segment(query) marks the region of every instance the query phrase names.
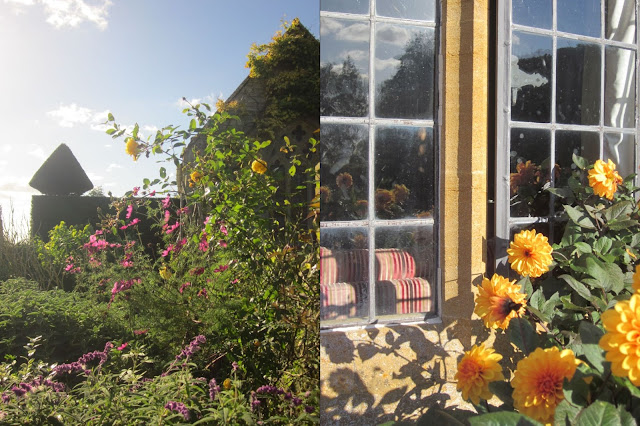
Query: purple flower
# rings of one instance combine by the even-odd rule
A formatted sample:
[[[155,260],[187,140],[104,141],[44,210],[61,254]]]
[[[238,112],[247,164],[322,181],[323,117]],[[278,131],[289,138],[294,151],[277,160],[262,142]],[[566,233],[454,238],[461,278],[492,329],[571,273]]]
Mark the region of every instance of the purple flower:
[[[292,399],[292,403],[294,406],[298,406],[302,404],[302,399],[298,398],[299,397],[295,397]]]
[[[57,366],[53,369],[56,374],[56,375],[68,373],[69,374],[77,372],[83,371],[83,367],[77,362],[72,362],[74,363],[65,364],[61,364]]]
[[[205,336],[199,335],[191,341],[189,345],[181,351],[181,353],[176,356],[176,361],[177,361],[183,358],[187,359],[200,349],[200,346],[206,342]]]
[[[234,361],[233,363],[232,361],[232,371],[236,372],[239,367],[238,363]]]
[[[11,398],[9,394],[7,394],[3,393],[1,397],[2,397],[2,401],[5,403],[7,403],[9,402]]]
[[[27,391],[19,387],[15,386],[14,385],[11,389],[17,397],[20,397],[26,394]]]
[[[180,402],[170,401],[163,407],[171,411],[173,411],[182,414],[185,420],[189,420],[190,416],[189,411],[186,406],[182,403]]]
[[[307,405],[305,407],[305,412],[310,414],[314,412],[315,411],[314,407]]]
[[[217,384],[215,378],[212,378],[209,383],[209,395],[211,400],[214,400],[216,396],[220,391],[220,387]]]

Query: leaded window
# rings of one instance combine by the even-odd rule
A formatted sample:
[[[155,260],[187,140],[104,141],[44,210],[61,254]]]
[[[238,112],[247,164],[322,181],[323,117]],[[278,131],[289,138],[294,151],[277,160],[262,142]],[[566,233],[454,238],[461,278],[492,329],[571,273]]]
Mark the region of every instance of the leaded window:
[[[321,261],[321,327],[421,320],[436,314],[437,228],[437,196],[436,61],[438,44],[437,5],[434,0],[321,0]]]

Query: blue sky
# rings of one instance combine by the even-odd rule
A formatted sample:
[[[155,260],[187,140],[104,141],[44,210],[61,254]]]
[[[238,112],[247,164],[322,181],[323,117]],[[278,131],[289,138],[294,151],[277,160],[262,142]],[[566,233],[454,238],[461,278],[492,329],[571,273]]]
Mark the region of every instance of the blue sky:
[[[214,104],[218,97],[227,98],[249,73],[244,66],[251,43],[267,43],[285,20],[290,21],[297,16],[314,35],[319,36],[319,0],[237,0],[230,2],[210,0],[0,0],[0,196],[6,224],[9,210],[13,209],[15,222],[27,222],[31,196],[39,193],[28,186],[30,179],[43,162],[61,142],[68,145],[94,184],[118,196],[140,184],[144,177],[155,178],[160,166],[153,157],[134,162],[124,153],[124,139],[111,140],[101,125],[110,111],[122,126],[137,123],[146,137],[167,124],[183,125],[189,122],[182,114],[181,98]]]

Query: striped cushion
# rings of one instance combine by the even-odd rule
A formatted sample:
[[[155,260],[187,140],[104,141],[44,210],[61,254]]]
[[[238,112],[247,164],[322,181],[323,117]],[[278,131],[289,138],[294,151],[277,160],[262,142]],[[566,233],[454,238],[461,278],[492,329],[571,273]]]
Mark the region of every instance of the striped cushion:
[[[413,256],[406,251],[398,249],[379,249],[375,251],[376,261],[376,280],[390,280],[408,278],[412,278],[415,276],[416,266]]]
[[[431,287],[428,281],[422,278],[410,278],[412,279],[388,280],[380,281],[376,282],[376,313],[379,315],[402,314],[430,312],[434,306],[432,296]]]
[[[345,283],[339,283],[321,284],[321,320],[336,320],[367,316],[365,303],[367,282]]]

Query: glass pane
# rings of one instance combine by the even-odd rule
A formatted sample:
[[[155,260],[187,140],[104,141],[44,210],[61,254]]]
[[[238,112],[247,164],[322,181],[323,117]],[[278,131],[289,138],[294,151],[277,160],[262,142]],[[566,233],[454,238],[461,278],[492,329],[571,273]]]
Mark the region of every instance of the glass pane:
[[[552,40],[553,38],[514,31],[512,35],[511,80],[511,119],[515,121],[540,122],[550,123],[551,95]]]
[[[368,209],[367,197],[368,185],[368,131],[366,125],[322,124],[321,129],[321,179],[320,196],[321,200],[320,221],[354,220],[367,218]]]
[[[369,45],[369,23],[330,18],[321,18],[321,93],[320,114],[326,116],[364,117],[368,115]]]
[[[601,37],[600,0],[557,0],[557,27],[558,31],[595,37]]]
[[[512,217],[542,217],[549,215],[549,193],[543,189],[550,180],[550,134],[549,130],[512,128],[511,133],[510,164],[510,211]]]
[[[624,134],[604,133],[604,161],[610,159],[616,164],[619,174],[624,178],[638,171],[635,167],[635,159],[636,155],[635,150],[635,139],[633,134]]]
[[[605,81],[604,104],[604,125],[609,126],[623,128],[631,128],[635,127],[635,108],[636,96],[635,67],[636,56],[634,51],[610,46],[605,47]]]
[[[539,28],[552,29],[552,0],[512,0],[512,19],[515,24],[525,25]]]
[[[601,50],[598,45],[570,39],[558,38],[557,45],[556,119],[558,123],[571,124],[598,125],[600,116],[600,98]]]
[[[376,116],[390,118],[406,118],[429,119],[433,117],[434,92],[434,30],[430,28],[422,28],[402,25],[380,24],[376,28],[375,57],[376,103]]]
[[[409,19],[431,21],[435,21],[435,2],[432,0],[376,0],[376,9],[377,15],[389,17]]]
[[[433,213],[435,184],[434,161],[433,130],[429,128],[419,127],[385,127],[381,126],[377,128],[375,148],[375,203],[376,217],[384,219],[396,219],[422,217],[431,217]]]
[[[345,13],[364,14],[369,14],[369,0],[352,0],[348,1],[340,0],[321,0],[320,5],[320,10],[325,11],[341,12]]]
[[[591,164],[600,158],[600,151],[599,134],[595,132],[565,131],[557,131],[556,135],[555,152],[559,173],[557,174],[556,187],[565,186],[572,172],[577,166],[573,163],[572,156],[574,154],[585,157]]]
[[[605,2],[605,37],[612,40],[629,43],[635,43],[636,37],[636,4],[635,0],[609,0]]]
[[[395,315],[399,316],[414,313],[423,313],[435,311],[435,295],[432,287],[435,282],[435,256],[433,230],[433,226],[406,226],[404,227],[380,227],[376,229],[376,317],[387,316],[382,319],[390,319]]]
[[[321,309],[320,313],[322,321],[337,320],[342,321],[352,319],[367,319],[369,314],[368,310],[369,298],[368,286],[369,266],[368,233],[366,228],[336,228],[332,229],[322,228],[321,233],[320,266]]]

